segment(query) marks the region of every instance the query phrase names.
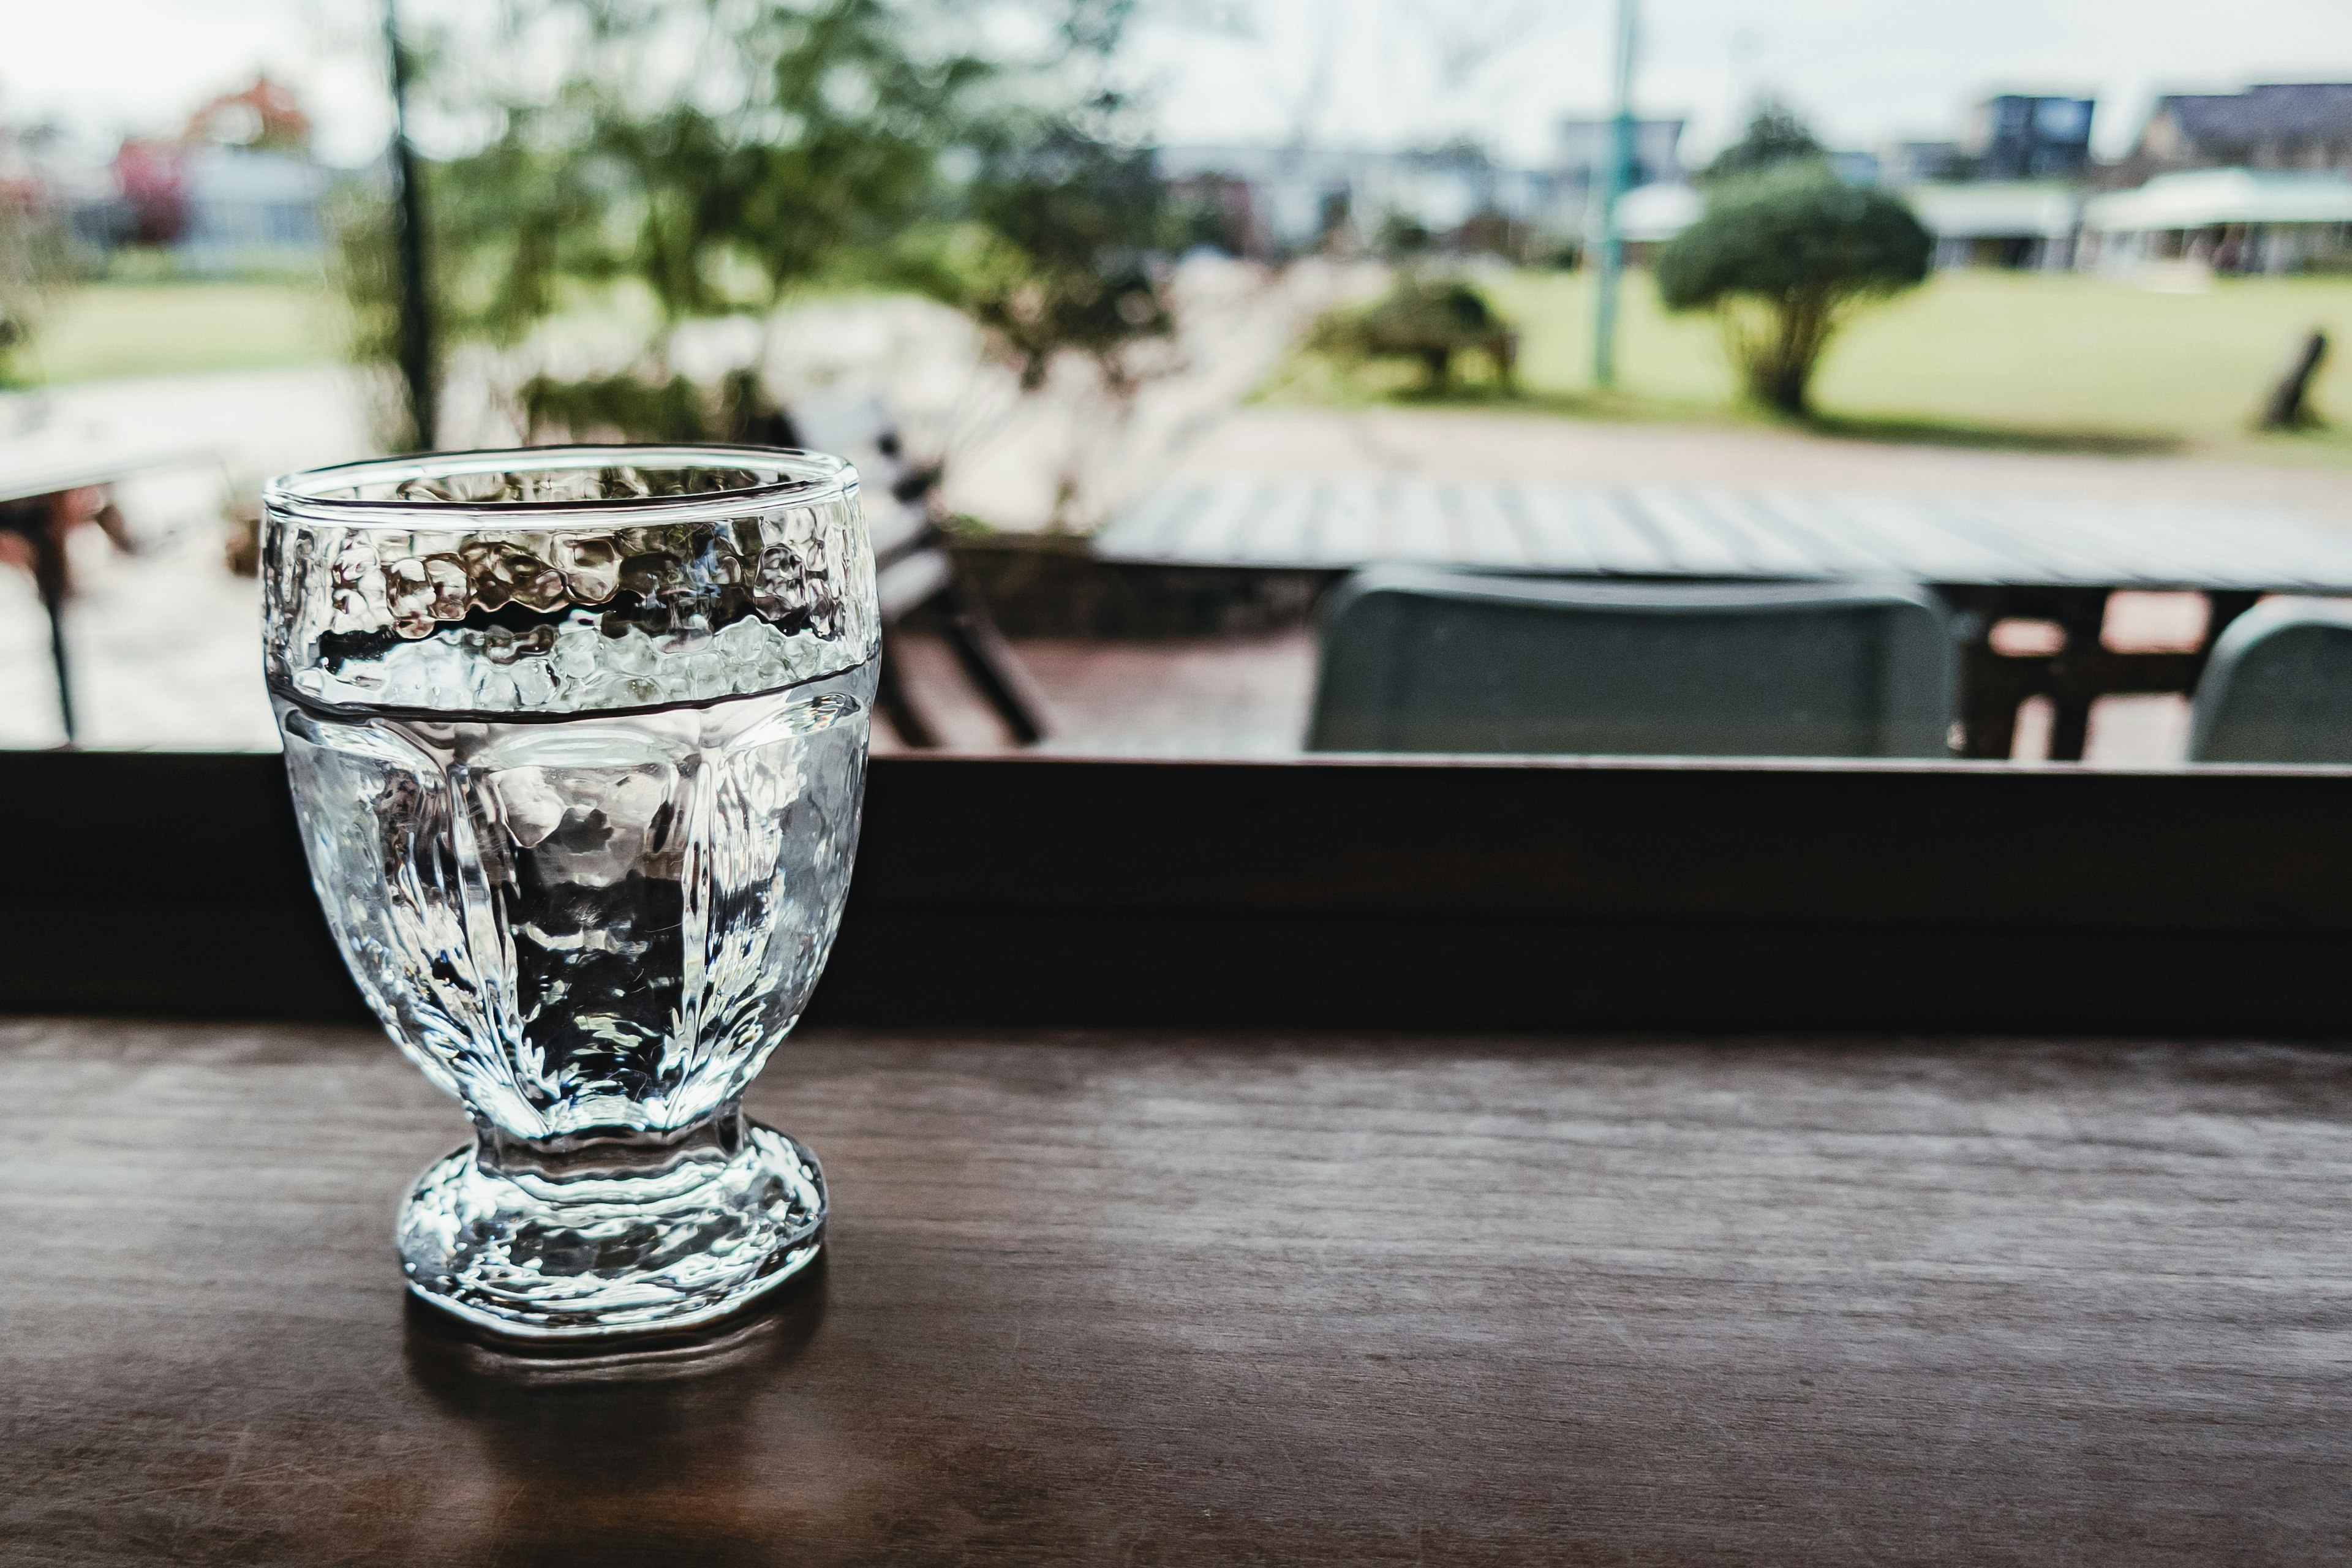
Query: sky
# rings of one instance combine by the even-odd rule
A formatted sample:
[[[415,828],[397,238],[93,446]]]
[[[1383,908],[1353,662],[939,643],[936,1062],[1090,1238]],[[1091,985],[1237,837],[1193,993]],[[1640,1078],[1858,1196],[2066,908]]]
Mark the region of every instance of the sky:
[[[1993,90],[2064,90],[2099,97],[2094,140],[2110,156],[2130,145],[2155,92],[2228,89],[2259,80],[2352,79],[2352,0],[1642,0],[1636,104],[1644,112],[1688,117],[1686,152],[1701,157],[1736,131],[1743,106],[1766,89],[1790,100],[1832,145],[1871,148],[1893,139],[1945,139],[1959,132],[1969,104]],[[1473,136],[1518,162],[1542,160],[1553,120],[1605,107],[1613,0],[1149,0],[1126,66],[1162,138],[1179,142],[1314,142],[1390,148]],[[373,0],[0,0],[0,120],[56,119],[95,142],[126,132],[170,132],[212,94],[244,84],[258,66],[295,86],[311,110],[326,160],[354,164],[373,156],[387,132]]]

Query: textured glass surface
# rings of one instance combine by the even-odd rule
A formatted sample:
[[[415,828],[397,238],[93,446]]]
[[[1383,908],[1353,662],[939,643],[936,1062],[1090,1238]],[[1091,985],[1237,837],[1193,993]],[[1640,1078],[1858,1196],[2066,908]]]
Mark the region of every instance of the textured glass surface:
[[[799,482],[772,454],[760,468],[709,466],[595,448],[557,450],[549,468],[524,474],[460,470],[393,480],[401,465],[372,463],[321,472],[272,496],[265,563],[271,607],[265,648],[272,687],[301,701],[332,707],[545,714],[629,708],[766,691],[860,662],[879,638],[868,556],[853,472]],[[692,484],[735,485],[733,492],[656,493]]]
[[[807,1262],[822,1237],[823,1179],[804,1148],[742,1120],[737,1101],[805,1005],[837,925],[855,851],[878,636],[871,565],[847,466],[803,453],[573,449],[361,465],[280,481],[268,496],[267,664],[314,883],[353,976],[397,1045],[468,1108],[478,1140],[426,1172],[402,1213],[398,1243],[413,1287],[430,1300],[513,1332],[580,1334],[679,1324],[724,1311]]]

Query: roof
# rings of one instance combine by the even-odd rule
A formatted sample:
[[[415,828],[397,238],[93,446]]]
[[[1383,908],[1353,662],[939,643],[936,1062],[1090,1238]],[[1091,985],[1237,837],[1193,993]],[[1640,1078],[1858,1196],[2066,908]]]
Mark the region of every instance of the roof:
[[[1676,183],[1655,183],[1631,189],[1619,198],[1615,209],[1615,225],[1622,239],[1634,243],[1663,241],[1673,237],[1696,221],[1704,210],[1704,198],[1690,184]]]
[[[2155,114],[2170,113],[2190,144],[2205,147],[2290,140],[2352,140],[2352,83],[2260,84],[2241,93],[2166,95],[2158,100]]]
[[[2338,173],[2210,169],[2158,174],[2139,189],[2094,197],[2085,206],[2085,226],[2104,232],[2146,232],[2199,228],[2229,224],[2311,224],[2352,223],[2352,176]]]
[[[2084,205],[2081,193],[2071,184],[2045,182],[1971,182],[1915,184],[1902,192],[1923,224],[1940,238],[1985,238],[2028,236],[2057,237],[2074,233]]]

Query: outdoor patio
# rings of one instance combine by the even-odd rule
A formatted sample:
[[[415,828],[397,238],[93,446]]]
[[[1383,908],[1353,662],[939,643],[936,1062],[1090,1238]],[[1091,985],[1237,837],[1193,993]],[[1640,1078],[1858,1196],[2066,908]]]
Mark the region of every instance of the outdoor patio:
[[[1642,484],[1665,473],[1688,485],[1938,498],[2057,499],[2181,511],[2262,512],[2352,531],[2352,492],[2332,472],[2175,458],[1951,450],[1743,429],[1574,423],[1521,416],[1388,408],[1339,412],[1247,405],[1201,421],[1146,469],[1169,485],[1238,480],[1348,482],[1478,478],[1606,485]],[[220,546],[220,473],[205,470],[136,479],[121,487],[124,509],[149,552],[124,559],[92,532],[76,539],[79,595],[69,608],[68,634],[89,744],[198,748],[275,746],[249,640],[258,610],[256,584],[227,573]],[[1299,749],[1314,679],[1314,633],[1303,623],[1273,631],[1169,638],[1019,638],[1015,647],[1049,703],[1051,751],[1131,755],[1281,756]],[[189,443],[212,446],[231,472],[297,467],[346,454],[365,438],[358,389],[340,373],[277,372],[84,389],[54,395],[54,419],[122,428],[171,427]],[[42,618],[26,575],[0,571],[0,745],[47,745],[60,739]],[[2108,698],[2094,711],[2088,761],[2136,768],[2176,764],[2187,736],[2187,705],[2176,696]],[[1008,739],[934,638],[917,627],[903,641],[915,698],[953,749],[1000,750]],[[2105,631],[2117,647],[2179,647],[2188,607],[2160,595],[2117,596]],[[2030,760],[2046,744],[2047,711],[2028,708],[2016,753]]]

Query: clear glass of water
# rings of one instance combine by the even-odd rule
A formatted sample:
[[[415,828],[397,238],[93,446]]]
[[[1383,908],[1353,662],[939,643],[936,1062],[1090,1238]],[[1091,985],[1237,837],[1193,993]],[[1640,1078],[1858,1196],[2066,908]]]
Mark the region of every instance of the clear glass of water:
[[[279,479],[265,494],[266,667],[313,880],[350,970],[394,1042],[471,1116],[475,1141],[425,1170],[400,1210],[395,1241],[411,1288],[425,1300],[501,1332],[587,1337],[683,1325],[727,1313],[805,1267],[821,1246],[827,1199],[817,1160],[799,1142],[745,1118],[740,1098],[796,1022],[821,972],[842,910],[856,847],[880,632],[872,564],[851,466],[814,453],[747,448],[586,447],[435,456],[347,465]]]

